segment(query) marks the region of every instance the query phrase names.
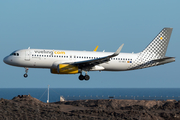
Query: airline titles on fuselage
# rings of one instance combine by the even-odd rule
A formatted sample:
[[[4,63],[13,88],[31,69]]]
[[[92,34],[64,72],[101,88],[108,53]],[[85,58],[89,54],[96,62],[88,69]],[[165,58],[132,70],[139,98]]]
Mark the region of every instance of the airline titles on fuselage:
[[[63,51],[53,51],[55,50],[51,51],[47,50],[43,50],[39,51],[41,50],[37,51],[39,50],[34,50],[35,53],[46,54],[53,55],[53,53],[56,54],[65,54],[65,52]]]

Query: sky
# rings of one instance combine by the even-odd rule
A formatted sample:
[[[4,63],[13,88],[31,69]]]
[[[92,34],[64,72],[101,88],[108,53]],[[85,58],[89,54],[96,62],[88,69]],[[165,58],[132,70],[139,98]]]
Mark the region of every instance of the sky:
[[[47,88],[48,84],[52,88],[180,88],[180,81],[179,68],[180,64],[179,60],[180,28],[180,17],[179,13],[180,9],[179,5],[180,1],[176,0],[154,0],[148,1],[140,0],[136,1],[126,0],[59,0],[33,0],[29,1],[19,0],[4,0],[0,2],[0,64],[0,88]],[[28,74],[28,78],[24,78],[22,74],[26,73],[24,68],[9,66],[3,62],[3,58],[12,52],[19,49],[25,49],[29,47],[39,49],[79,50],[92,51],[98,44],[99,46],[98,51],[102,51],[115,52],[120,45],[124,43],[124,46],[121,52],[128,53],[134,52],[135,53],[141,52],[154,38],[164,27],[172,27],[173,29],[166,56],[172,57],[176,57],[176,61],[172,63],[144,69],[130,71],[116,72],[104,72],[106,71],[87,72],[90,76],[90,81],[80,81],[78,78],[79,74],[71,75],[59,75],[51,74],[49,69],[40,69],[30,68]]]

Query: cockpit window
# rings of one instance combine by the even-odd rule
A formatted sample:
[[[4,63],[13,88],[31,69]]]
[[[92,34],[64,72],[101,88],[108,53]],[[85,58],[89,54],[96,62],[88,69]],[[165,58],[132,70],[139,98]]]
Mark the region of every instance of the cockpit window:
[[[10,55],[14,55],[14,52],[10,54]]]
[[[15,56],[19,56],[19,53],[18,53],[12,52],[14,53],[9,54]]]

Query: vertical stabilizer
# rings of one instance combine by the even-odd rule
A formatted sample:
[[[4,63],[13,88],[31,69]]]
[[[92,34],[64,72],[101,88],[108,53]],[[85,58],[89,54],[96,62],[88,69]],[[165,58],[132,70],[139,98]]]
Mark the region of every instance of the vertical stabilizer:
[[[166,58],[165,56],[167,49],[170,38],[172,31],[173,28],[164,28],[153,40],[143,51],[139,53],[136,59],[134,60],[129,69],[141,69],[143,68],[155,66],[161,64],[158,62],[153,60],[158,60],[160,59],[165,60],[162,58]],[[171,62],[174,61],[173,59]]]
[[[172,28],[164,28],[154,39],[143,51],[142,53],[145,55],[150,57],[151,56],[154,58],[158,59],[160,58],[164,58],[167,50],[168,45],[172,31]]]

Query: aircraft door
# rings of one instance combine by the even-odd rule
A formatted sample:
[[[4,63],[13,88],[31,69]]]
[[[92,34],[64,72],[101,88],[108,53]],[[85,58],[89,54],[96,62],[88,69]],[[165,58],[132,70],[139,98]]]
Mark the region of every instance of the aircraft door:
[[[25,54],[25,61],[30,61],[30,51],[26,51]]]

